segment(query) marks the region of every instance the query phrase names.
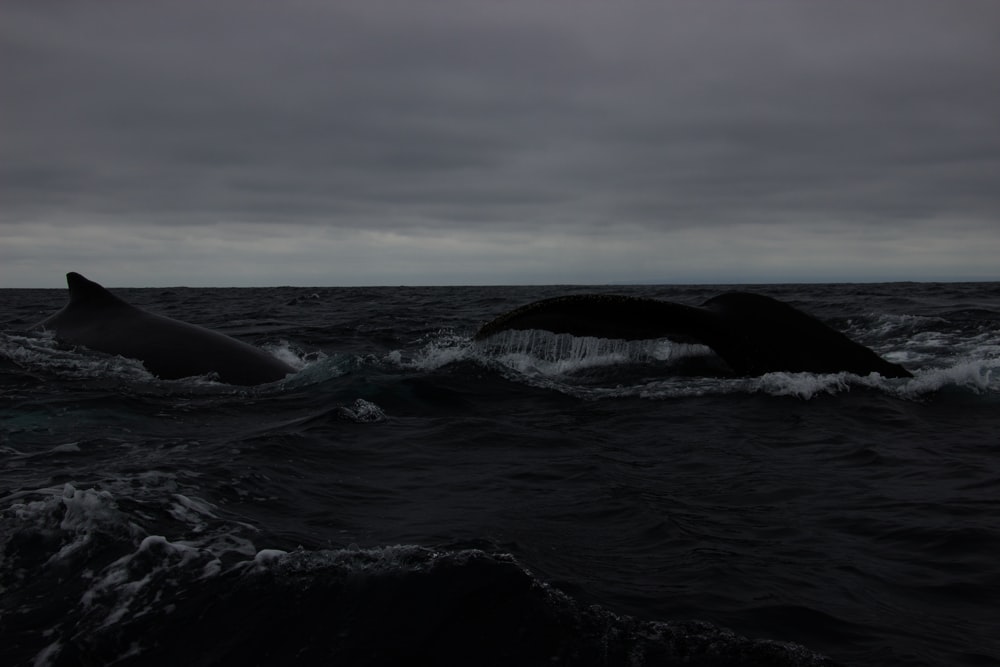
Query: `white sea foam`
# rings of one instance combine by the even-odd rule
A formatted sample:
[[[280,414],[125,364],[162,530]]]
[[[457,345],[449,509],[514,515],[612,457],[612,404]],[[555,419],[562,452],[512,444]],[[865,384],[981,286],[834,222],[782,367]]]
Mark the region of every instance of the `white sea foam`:
[[[90,544],[98,533],[133,532],[135,528],[119,510],[111,493],[105,490],[77,489],[73,484],[67,484],[60,488],[43,489],[30,494],[35,496],[42,495],[41,499],[11,504],[9,510],[23,526],[30,525],[43,532],[50,530],[54,519],[58,519],[58,528],[64,532],[64,539],[58,551],[49,556],[47,562],[51,563],[69,558]]]
[[[299,362],[291,363],[298,371],[280,384],[284,386],[298,388],[323,383],[333,379],[341,377],[348,373],[355,364],[356,360],[343,355],[335,354],[328,355],[322,351],[301,356]]]
[[[589,337],[579,337],[533,330],[529,331],[509,331],[478,344],[475,349],[481,358],[492,360],[522,373],[550,376],[560,376],[583,370],[628,364],[675,361],[689,357],[710,354],[709,348],[701,345],[675,343],[667,340],[652,340],[630,341]]]
[[[350,408],[345,407],[341,408],[342,413],[353,421],[359,423],[374,423],[383,421],[387,418],[385,412],[375,403],[360,398],[355,400]]]
[[[143,596],[144,589],[161,587],[163,579],[175,568],[184,568],[199,560],[215,560],[214,556],[186,544],[168,541],[162,536],[151,535],[144,538],[134,552],[120,558],[103,569],[93,584],[82,596],[80,602],[84,609],[100,604],[104,615],[101,627],[111,628],[127,615],[132,618],[161,611],[158,596]]]
[[[870,313],[870,320],[865,322],[863,326],[851,320],[847,332],[850,336],[866,337],[880,340],[902,338],[907,338],[915,331],[946,323],[945,319],[937,317],[887,313]]]
[[[352,544],[345,548],[313,551],[301,549],[287,553],[275,550],[263,550],[264,557],[256,559],[258,567],[279,567],[292,572],[307,572],[332,566],[343,568],[360,573],[392,573],[425,571],[442,559],[454,562],[477,556],[482,556],[484,552],[474,549],[455,551],[443,551],[422,546],[402,544],[368,547]]]
[[[28,370],[52,373],[66,377],[86,379],[92,378],[148,381],[154,378],[139,361],[79,348],[68,348],[60,345],[54,338],[51,332],[43,332],[33,335],[24,335],[0,333],[0,358],[5,358]]]
[[[402,351],[394,350],[385,356],[385,362],[404,368],[427,371],[434,370],[450,364],[466,360],[474,356],[474,345],[468,337],[456,334],[448,330],[440,330],[424,341],[411,358],[407,358]]]
[[[254,558],[255,562],[269,562],[287,555],[287,551],[276,549],[263,549],[258,551]]]
[[[965,390],[970,390],[975,393],[1000,392],[1000,360],[971,360],[957,363],[946,368],[932,369],[919,373],[898,389],[899,395],[905,397],[915,397],[952,387]]]
[[[300,371],[309,365],[320,361],[327,356],[322,352],[312,353],[308,353],[286,340],[281,340],[278,344],[264,345],[263,349],[280,360],[293,367],[296,371]]]
[[[621,341],[553,334],[540,331],[517,331],[507,332],[475,346],[478,358],[496,363],[526,383],[588,398],[637,396],[654,399],[739,393],[761,393],[777,396],[792,396],[807,400],[822,395],[835,395],[859,387],[878,390],[904,398],[913,398],[951,387],[982,393],[1000,391],[1000,341],[992,330],[970,336],[967,332],[945,332],[930,328],[919,332],[913,329],[934,326],[943,321],[939,318],[886,315],[877,318],[876,327],[861,332],[883,357],[911,369],[916,376],[911,379],[888,379],[876,373],[864,376],[844,372],[828,374],[777,372],[754,378],[670,376],[670,368],[650,368],[651,373],[662,371],[666,377],[652,381],[639,377],[636,384],[610,387],[580,386],[573,382],[572,374],[591,369],[608,368],[611,380],[619,380],[613,373],[615,366],[676,361],[689,357],[711,355],[709,348],[699,345],[684,345],[665,341]]]
[[[808,400],[820,394],[832,395],[849,390],[853,380],[859,380],[858,376],[852,376],[847,373],[825,374],[803,373],[774,372],[752,379],[750,390],[776,396],[792,396]]]
[[[218,524],[209,531],[208,520],[218,523],[216,506],[197,496],[175,492],[169,495],[170,503],[165,512],[180,524],[173,527],[189,539],[170,539],[162,534],[148,534],[142,525],[150,519],[151,503],[176,485],[173,476],[150,472],[128,479],[117,478],[106,482],[108,488],[80,488],[73,484],[20,492],[2,499],[11,503],[5,511],[17,520],[18,530],[39,533],[52,545],[48,557],[40,562],[62,569],[82,554],[88,558],[93,549],[116,550],[132,546],[129,552],[98,569],[73,568],[76,583],[80,584],[79,611],[90,615],[99,628],[111,629],[124,619],[168,612],[169,606],[162,603],[162,590],[182,571],[204,578],[217,576],[226,571],[225,561],[232,567],[243,567],[260,552],[250,541],[230,532],[242,529],[241,525],[226,524],[220,533]],[[63,644],[57,640],[41,649],[33,662],[37,665],[50,665],[59,659]],[[140,511],[124,511],[122,507],[136,504],[145,507]]]
[[[168,511],[172,517],[191,526],[196,533],[204,531],[208,525],[206,519],[217,519],[217,515],[212,511],[216,508],[210,503],[199,498],[186,496],[176,492],[173,496],[174,501]]]

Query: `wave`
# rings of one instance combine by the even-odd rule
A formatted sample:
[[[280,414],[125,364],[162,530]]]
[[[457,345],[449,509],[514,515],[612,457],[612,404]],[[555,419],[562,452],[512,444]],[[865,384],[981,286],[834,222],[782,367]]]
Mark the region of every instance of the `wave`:
[[[298,391],[337,382],[350,373],[380,371],[427,374],[468,362],[484,367],[513,382],[589,399],[633,397],[667,399],[713,395],[760,394],[808,399],[847,392],[857,388],[874,390],[903,399],[919,399],[945,390],[991,396],[1000,394],[1000,338],[994,330],[950,331],[935,327],[942,320],[909,316],[883,316],[856,333],[888,359],[914,370],[914,379],[888,379],[875,375],[796,373],[771,373],[755,378],[732,377],[723,361],[704,345],[675,343],[667,340],[625,341],[573,336],[536,331],[512,331],[485,341],[474,341],[467,335],[444,329],[424,335],[407,348],[394,349],[380,354],[354,354],[307,352],[284,340],[268,350],[298,370],[286,380],[254,388],[236,388],[209,377],[160,380],[149,374],[138,361],[79,349],[64,348],[47,335],[0,334],[0,358],[27,372],[72,380],[87,380],[114,386],[124,384],[142,393],[183,391],[187,393],[257,395]]]
[[[161,495],[164,480],[157,480],[136,498],[135,491],[66,487],[37,490],[6,508],[19,519],[17,533],[4,535],[0,575],[4,588],[6,636],[0,654],[6,664],[176,664],[211,665],[236,663],[302,664],[571,665],[831,665],[828,659],[793,643],[745,638],[708,623],[696,621],[649,621],[618,615],[603,607],[583,605],[539,578],[509,553],[478,548],[406,545],[287,551],[255,547],[241,526],[220,521],[223,511],[205,500],[178,492]],[[186,540],[146,532],[146,511],[129,505],[161,497],[160,508]],[[37,595],[46,582],[59,581],[59,594]]]
[[[858,389],[873,390],[898,398],[915,400],[943,391],[951,390],[980,395],[1000,395],[1000,346],[992,333],[957,341],[954,335],[926,333],[915,337],[901,353],[885,355],[895,362],[919,361],[912,379],[891,379],[875,374],[864,376],[848,373],[773,372],[757,377],[731,377],[722,361],[706,346],[666,341],[620,341],[534,331],[513,331],[481,343],[449,332],[428,340],[409,358],[397,349],[382,361],[403,369],[430,372],[458,363],[471,362],[493,370],[510,381],[588,399],[637,397],[649,399],[669,399],[715,395],[752,394],[795,397],[806,400],[825,395],[834,395]]]
[[[139,361],[118,356],[78,350],[61,346],[50,333],[31,335],[5,333],[0,333],[0,358],[30,372],[46,373],[65,378],[78,379],[113,378],[119,380],[131,379],[148,382],[154,378]]]

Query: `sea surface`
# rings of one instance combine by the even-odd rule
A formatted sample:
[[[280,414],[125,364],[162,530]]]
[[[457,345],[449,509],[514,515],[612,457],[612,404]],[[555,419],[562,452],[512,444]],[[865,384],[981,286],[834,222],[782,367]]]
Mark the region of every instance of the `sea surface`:
[[[116,289],[117,296],[154,312],[215,329],[268,349],[301,370],[283,381],[251,388],[226,385],[205,377],[162,382],[136,362],[62,345],[26,329],[66,304],[67,290],[0,290],[0,665],[819,665],[976,667],[1000,664],[1000,283],[737,286],[790,302],[913,371],[913,379],[778,373],[750,379],[726,376],[707,348],[657,341],[630,343],[515,332],[477,343],[471,337],[481,324],[509,309],[541,298],[580,292],[620,293],[696,304],[735,286],[616,286],[189,289]]]

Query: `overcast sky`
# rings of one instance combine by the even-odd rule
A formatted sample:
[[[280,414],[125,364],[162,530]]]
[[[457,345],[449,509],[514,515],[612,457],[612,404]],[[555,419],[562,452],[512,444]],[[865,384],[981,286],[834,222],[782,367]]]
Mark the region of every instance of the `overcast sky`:
[[[71,269],[109,286],[599,283],[616,282],[719,283],[1000,279],[1000,3],[995,0],[750,1],[746,0],[397,0],[173,0],[160,2],[3,0],[0,11],[0,287],[60,287]]]

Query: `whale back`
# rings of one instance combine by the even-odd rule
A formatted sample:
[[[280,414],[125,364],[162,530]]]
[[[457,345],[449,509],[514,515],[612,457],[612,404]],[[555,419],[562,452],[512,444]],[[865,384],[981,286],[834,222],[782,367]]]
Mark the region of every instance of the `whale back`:
[[[291,366],[264,351],[249,344],[203,327],[155,314],[129,304],[99,285],[76,273],[68,273],[67,279],[70,295],[69,303],[60,311],[35,326],[50,331],[62,342],[141,361],[149,372],[161,378],[171,379],[216,373],[222,381],[230,384],[251,385],[279,380],[295,370]]]

